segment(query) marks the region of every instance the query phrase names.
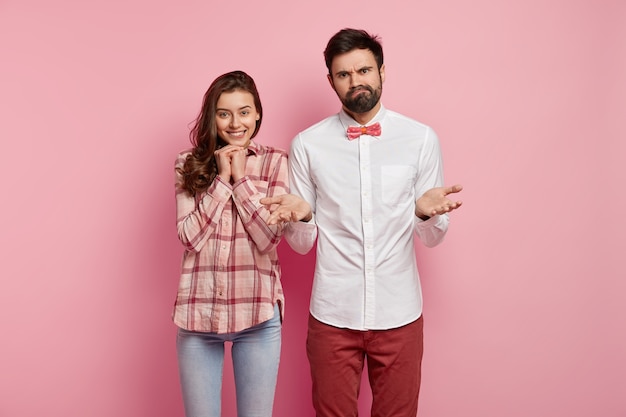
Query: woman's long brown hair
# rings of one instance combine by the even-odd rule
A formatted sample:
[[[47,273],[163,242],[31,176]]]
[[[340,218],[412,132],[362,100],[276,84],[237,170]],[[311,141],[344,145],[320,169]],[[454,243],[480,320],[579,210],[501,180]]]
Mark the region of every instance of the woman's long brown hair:
[[[261,124],[263,112],[259,95],[254,81],[249,75],[242,71],[232,71],[216,78],[205,93],[201,110],[195,121],[190,133],[190,140],[193,146],[192,152],[188,155],[183,167],[178,170],[182,177],[182,183],[178,185],[191,195],[195,195],[207,189],[217,175],[217,166],[214,155],[215,150],[226,143],[218,137],[215,119],[217,103],[221,94],[225,92],[232,92],[236,90],[246,91],[252,94],[256,109],[260,117],[256,122],[256,126],[251,138],[255,137],[259,130]]]

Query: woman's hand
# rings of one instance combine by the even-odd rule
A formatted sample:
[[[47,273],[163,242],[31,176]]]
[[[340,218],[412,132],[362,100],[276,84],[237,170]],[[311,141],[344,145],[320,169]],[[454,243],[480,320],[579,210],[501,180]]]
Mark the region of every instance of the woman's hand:
[[[233,169],[232,162],[233,154],[240,151],[245,151],[242,147],[230,145],[225,146],[220,148],[215,151],[214,154],[217,166],[217,171],[218,175],[222,178],[222,180],[229,183],[233,175]],[[237,175],[240,173],[238,167],[236,167]]]
[[[238,181],[245,176],[245,164],[247,149],[243,148],[239,148],[231,153],[231,176],[234,183]]]
[[[262,198],[260,201],[261,204],[265,205],[271,214],[267,222],[268,225],[281,224],[285,222],[309,221],[312,217],[311,206],[303,199],[293,194],[285,194],[276,196]]]

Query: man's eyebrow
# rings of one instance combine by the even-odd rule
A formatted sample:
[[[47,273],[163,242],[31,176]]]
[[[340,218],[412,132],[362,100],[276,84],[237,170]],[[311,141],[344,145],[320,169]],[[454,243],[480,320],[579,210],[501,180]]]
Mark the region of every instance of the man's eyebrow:
[[[356,71],[360,71],[365,69],[370,70],[374,69],[374,66],[370,65],[365,65],[356,69]],[[336,71],[335,74],[348,73],[353,72],[350,70],[341,69],[341,70]]]

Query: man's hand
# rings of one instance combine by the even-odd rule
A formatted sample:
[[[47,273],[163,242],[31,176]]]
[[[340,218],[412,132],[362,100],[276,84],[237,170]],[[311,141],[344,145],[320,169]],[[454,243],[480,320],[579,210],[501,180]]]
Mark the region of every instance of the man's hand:
[[[452,201],[446,197],[450,194],[460,192],[463,187],[459,184],[448,187],[441,187],[433,188],[425,192],[416,202],[415,215],[424,220],[435,215],[449,212],[458,208],[462,205],[462,201]]]
[[[308,221],[312,218],[312,213],[310,205],[301,198],[293,194],[286,194],[282,195],[262,198],[260,201],[261,204],[265,205],[271,214],[266,224],[272,225],[287,222],[296,222],[301,220]]]

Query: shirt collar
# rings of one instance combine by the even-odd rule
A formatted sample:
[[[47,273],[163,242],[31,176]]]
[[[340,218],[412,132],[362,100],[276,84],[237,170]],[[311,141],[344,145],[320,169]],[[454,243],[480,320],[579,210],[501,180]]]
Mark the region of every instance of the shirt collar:
[[[250,155],[252,154],[257,155],[259,151],[259,145],[258,145],[252,140],[251,140],[247,148],[247,154]]]

